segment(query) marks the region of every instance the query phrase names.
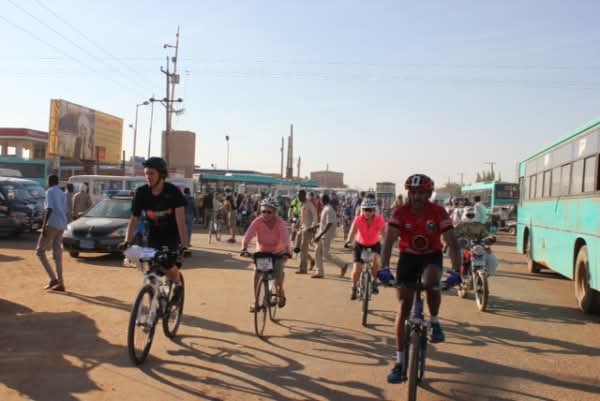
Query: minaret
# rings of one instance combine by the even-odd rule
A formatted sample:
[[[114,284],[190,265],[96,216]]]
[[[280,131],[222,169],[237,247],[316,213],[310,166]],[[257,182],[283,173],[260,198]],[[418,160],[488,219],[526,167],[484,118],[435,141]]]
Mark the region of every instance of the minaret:
[[[292,179],[293,177],[293,124],[291,124],[290,129],[290,134],[288,138],[288,152],[287,157],[286,174],[286,178],[288,179]]]

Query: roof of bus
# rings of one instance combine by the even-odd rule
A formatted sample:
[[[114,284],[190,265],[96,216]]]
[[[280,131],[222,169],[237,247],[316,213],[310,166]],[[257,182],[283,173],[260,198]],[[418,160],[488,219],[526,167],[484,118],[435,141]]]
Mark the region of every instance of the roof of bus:
[[[488,181],[486,182],[479,182],[467,185],[461,187],[461,192],[466,191],[471,191],[491,188],[496,184],[513,184],[517,185],[515,183],[499,181]]]
[[[214,174],[201,174],[201,179],[211,181],[219,181],[236,182],[252,184],[281,185],[309,187],[318,187],[318,182],[314,181],[295,181],[278,179],[273,177],[267,176],[243,174],[218,175]]]
[[[5,162],[15,162],[29,164],[47,164],[47,160],[35,159],[26,159],[16,156],[0,156],[0,161]]]
[[[550,145],[546,146],[527,158],[522,161],[521,164],[528,161],[567,141],[590,129],[600,125],[600,119],[597,120],[590,122],[571,133],[551,143]]]

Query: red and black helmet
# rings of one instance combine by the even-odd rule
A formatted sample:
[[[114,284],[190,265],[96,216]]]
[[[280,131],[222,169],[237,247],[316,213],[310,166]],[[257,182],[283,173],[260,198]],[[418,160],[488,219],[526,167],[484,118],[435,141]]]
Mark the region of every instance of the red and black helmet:
[[[433,180],[426,175],[422,174],[416,174],[409,176],[405,182],[405,189],[408,191],[417,191],[432,192],[434,189],[434,184]]]

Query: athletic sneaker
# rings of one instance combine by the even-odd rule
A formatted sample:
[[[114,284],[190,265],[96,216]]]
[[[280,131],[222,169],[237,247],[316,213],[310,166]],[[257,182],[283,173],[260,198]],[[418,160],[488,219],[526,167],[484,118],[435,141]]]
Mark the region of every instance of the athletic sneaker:
[[[431,323],[431,327],[430,340],[431,343],[440,343],[445,341],[445,335],[439,323]]]
[[[403,380],[403,372],[402,363],[398,362],[396,362],[391,372],[388,374],[387,379],[388,383],[392,383],[394,384],[401,383]]]

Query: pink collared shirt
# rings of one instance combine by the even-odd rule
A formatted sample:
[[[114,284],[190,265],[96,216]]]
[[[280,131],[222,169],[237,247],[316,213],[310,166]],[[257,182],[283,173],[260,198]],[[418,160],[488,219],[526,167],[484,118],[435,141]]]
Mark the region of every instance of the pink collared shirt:
[[[271,228],[267,225],[263,216],[259,216],[253,220],[246,232],[243,241],[243,248],[247,248],[252,239],[256,236],[256,251],[258,252],[277,253],[275,254],[289,253],[290,249],[289,233],[283,220],[278,216],[272,216],[277,220],[273,228]]]

